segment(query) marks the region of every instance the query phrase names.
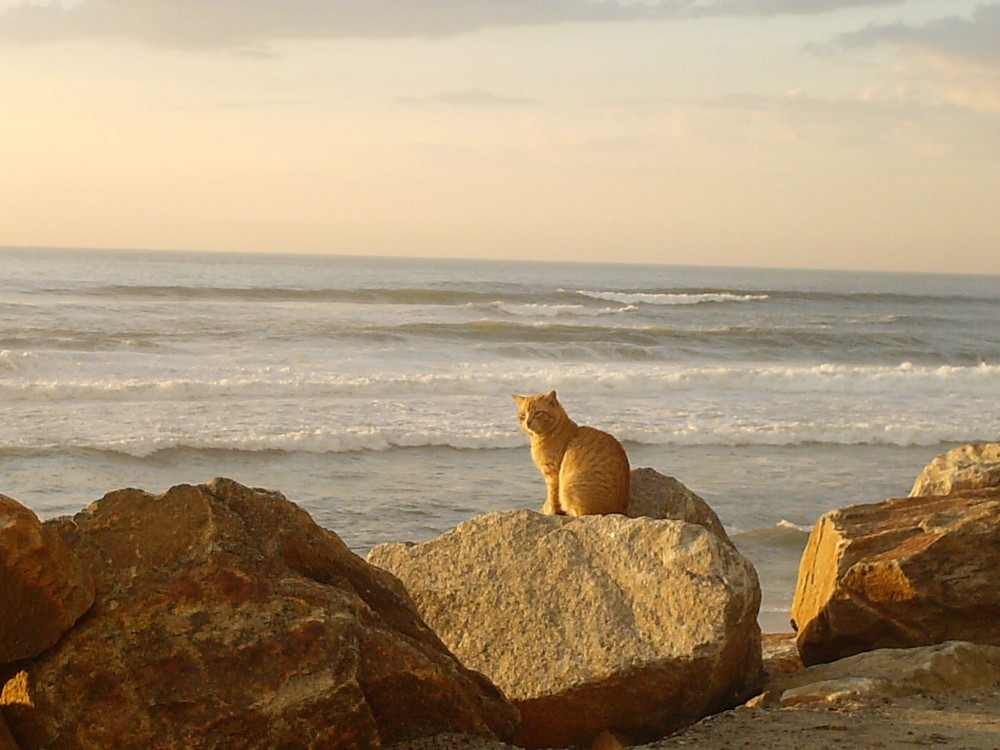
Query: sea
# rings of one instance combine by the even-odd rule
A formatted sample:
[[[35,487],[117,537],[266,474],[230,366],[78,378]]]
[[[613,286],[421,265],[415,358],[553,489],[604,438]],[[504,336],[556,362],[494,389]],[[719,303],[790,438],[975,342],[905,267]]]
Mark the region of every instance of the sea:
[[[0,251],[0,490],[47,518],[76,512],[115,488],[138,487],[154,493],[220,476],[282,492],[362,555],[381,542],[427,540],[482,512],[541,507],[545,492],[510,395],[556,391],[572,419],[613,433],[623,442],[633,467],[650,467],[679,480],[712,505],[761,578],[764,630],[786,631],[800,557],[813,523],[830,509],[906,495],[925,464],[960,443],[1000,441],[1000,277],[705,267],[297,255],[5,248]]]

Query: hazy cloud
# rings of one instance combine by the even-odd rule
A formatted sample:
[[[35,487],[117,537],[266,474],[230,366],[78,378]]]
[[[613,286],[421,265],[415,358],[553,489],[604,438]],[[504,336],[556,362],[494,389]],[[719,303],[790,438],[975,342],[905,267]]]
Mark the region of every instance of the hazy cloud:
[[[445,92],[425,97],[400,96],[396,98],[397,103],[404,104],[418,104],[431,103],[466,106],[529,106],[538,105],[538,101],[533,98],[504,96],[481,90],[467,90],[463,91]]]
[[[603,22],[719,16],[762,16],[784,14],[820,14],[846,7],[890,5],[900,0],[419,0],[214,0],[89,0],[40,2],[27,0],[19,4],[4,3],[0,12],[0,41],[27,43],[72,38],[127,38],[158,46],[193,49],[230,48],[261,51],[260,45],[278,39],[436,37],[472,32],[491,27],[539,25],[573,22]]]
[[[858,47],[887,44],[924,50],[944,54],[950,57],[986,65],[1000,67],[1000,4],[978,5],[970,19],[951,17],[943,18],[918,27],[901,23],[873,26],[851,33],[841,35],[838,40],[843,47]]]
[[[825,143],[847,148],[868,147],[891,148],[925,156],[943,154],[992,159],[1000,158],[1000,110],[970,109],[958,102],[928,102],[905,91],[870,90],[854,97],[815,97],[800,89],[781,95],[730,95],[707,98],[665,99],[625,102],[619,104],[642,120],[660,123],[659,137],[667,134],[676,138],[710,139],[721,144],[742,141],[783,145],[790,144]]]
[[[679,3],[686,6],[687,14],[705,16],[709,15],[752,16],[795,15],[817,15],[853,7],[872,7],[899,4],[904,0],[702,0],[691,2]]]

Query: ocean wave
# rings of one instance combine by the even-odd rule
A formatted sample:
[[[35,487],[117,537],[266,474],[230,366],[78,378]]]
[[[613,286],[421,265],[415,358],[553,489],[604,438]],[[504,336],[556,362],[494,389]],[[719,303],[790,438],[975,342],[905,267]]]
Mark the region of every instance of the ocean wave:
[[[27,350],[22,350],[0,349],[0,373],[13,373],[26,371],[35,363],[39,360],[39,356],[33,351]]]
[[[705,303],[751,302],[769,300],[769,294],[740,294],[729,292],[678,292],[668,293],[634,292],[630,293],[622,292],[577,290],[577,294],[596,299],[616,302],[627,305],[645,304],[656,305],[691,305]]]
[[[331,429],[321,428],[274,433],[270,425],[259,428],[214,431],[201,425],[183,429],[183,419],[179,417],[168,429],[155,429],[151,434],[61,437],[32,435],[8,439],[0,444],[0,455],[64,452],[74,450],[89,450],[147,458],[169,450],[335,454],[412,449],[441,449],[471,451],[527,449],[528,439],[512,424],[488,429],[447,431],[428,427],[399,428]],[[633,446],[677,447],[785,447],[820,444],[854,446],[928,447],[959,444],[976,440],[966,427],[920,428],[909,425],[882,426],[858,424],[840,427],[800,425],[775,430],[726,427],[713,430],[670,430],[638,432],[612,428],[628,451]],[[787,522],[778,525],[771,533],[782,534],[790,538],[808,533],[803,527]],[[136,433],[149,432],[149,425],[135,425]],[[111,424],[108,428],[121,431],[122,427]],[[750,536],[765,532],[752,531]]]
[[[580,304],[554,304],[533,302],[520,304],[500,301],[496,301],[491,304],[490,308],[511,316],[528,318],[573,317],[597,317],[609,315],[619,315],[623,313],[634,312],[637,308],[633,305],[629,305],[617,307],[590,307]]]
[[[80,440],[57,444],[15,444],[0,445],[0,455],[41,455],[71,451],[85,451],[128,456],[145,459],[172,452],[185,451],[202,452],[261,453],[279,452],[291,453],[335,454],[406,449],[501,450],[525,446],[524,436],[511,429],[503,433],[455,435],[379,430],[340,432],[316,430],[271,435],[176,437],[163,436],[86,441]]]
[[[685,446],[781,447],[812,444],[819,445],[917,447],[926,447],[990,439],[988,435],[977,435],[974,427],[964,424],[933,426],[901,423],[897,424],[883,424],[867,422],[850,422],[842,424],[780,423],[739,427],[713,427],[708,425],[697,427],[663,431],[637,430],[626,427],[615,430],[616,436],[625,443],[631,442],[644,445]]]
[[[770,548],[782,546],[789,547],[802,547],[807,540],[813,528],[781,519],[773,525],[748,530],[730,529],[730,535],[738,546],[743,545],[764,546]]]
[[[801,532],[807,534],[811,534],[812,530],[812,527],[807,525],[797,524],[781,518],[777,524],[777,528]]]
[[[924,309],[928,304],[964,302],[996,305],[996,297],[973,294],[934,294],[892,291],[835,291],[756,288],[752,289],[696,287],[691,288],[576,290],[546,288],[528,289],[523,286],[492,284],[486,287],[473,281],[469,287],[439,286],[387,286],[310,288],[306,286],[249,286],[162,284],[96,284],[92,286],[41,287],[23,293],[58,296],[139,299],[276,302],[348,302],[366,304],[384,304],[459,305],[471,302],[486,303],[494,299],[529,301],[550,297],[568,299],[578,297],[629,304],[673,305],[770,301],[791,301],[811,304],[830,303],[841,305],[904,305],[917,304]]]
[[[110,285],[93,287],[51,288],[41,289],[38,293],[60,296],[100,297],[106,299],[125,298],[199,301],[244,301],[260,303],[272,302],[341,303],[384,305],[426,305],[457,306],[468,304],[485,304],[495,301],[498,296],[496,292],[442,288],[404,287],[336,288],[252,287],[158,285]],[[515,301],[530,301],[534,297],[528,293],[518,292],[500,296]]]
[[[919,399],[922,393],[937,395],[944,389],[987,396],[1000,391],[1000,366],[983,364],[972,366],[918,366],[906,361],[896,366],[786,365],[685,366],[635,363],[626,371],[614,365],[576,365],[565,363],[516,369],[489,362],[439,373],[374,371],[358,374],[324,372],[296,375],[294,366],[231,374],[216,378],[164,378],[156,371],[145,377],[109,377],[101,370],[90,379],[81,376],[79,363],[75,370],[66,369],[61,361],[38,365],[45,358],[25,352],[0,359],[22,369],[38,367],[58,372],[36,373],[33,378],[20,371],[16,377],[0,378],[0,397],[20,399],[41,398],[46,400],[80,398],[103,400],[244,397],[308,398],[321,396],[378,397],[413,395],[502,395],[527,383],[574,392],[579,397],[591,394],[606,397],[639,397],[691,392],[717,396],[726,393],[744,394],[747,399],[756,393],[813,394],[818,396],[851,395],[906,394],[908,399]]]
[[[523,346],[529,351],[534,345],[543,344],[556,350],[565,345],[593,344],[598,346],[610,343],[642,347],[672,362],[682,358],[705,361],[706,357],[716,360],[765,361],[788,357],[791,351],[799,357],[838,355],[854,362],[881,361],[895,354],[896,361],[935,358],[947,363],[947,357],[907,332],[862,331],[852,328],[834,330],[794,328],[763,328],[735,325],[689,327],[651,323],[630,325],[612,318],[592,317],[586,320],[539,316],[534,319],[503,319],[487,316],[476,320],[454,321],[422,321],[348,327],[338,326],[330,335],[361,340],[390,335],[396,339],[437,343],[467,342],[479,347],[494,345]],[[973,353],[956,353],[964,359],[973,360]],[[507,351],[517,357],[517,348]]]

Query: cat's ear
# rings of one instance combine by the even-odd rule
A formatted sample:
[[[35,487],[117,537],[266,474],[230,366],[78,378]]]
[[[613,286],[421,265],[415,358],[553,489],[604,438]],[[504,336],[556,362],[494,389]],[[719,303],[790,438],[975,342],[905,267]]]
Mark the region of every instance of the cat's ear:
[[[519,404],[521,404],[526,400],[525,397],[515,394],[511,394],[513,399]]]
[[[557,394],[555,390],[552,390],[547,396],[548,401],[553,404],[557,403]]]

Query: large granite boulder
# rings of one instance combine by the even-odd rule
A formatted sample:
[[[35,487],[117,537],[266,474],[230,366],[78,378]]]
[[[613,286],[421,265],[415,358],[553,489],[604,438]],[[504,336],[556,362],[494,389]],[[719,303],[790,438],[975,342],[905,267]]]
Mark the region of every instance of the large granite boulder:
[[[821,517],[813,529],[802,558],[792,612],[800,654],[806,665],[828,662],[867,650],[928,645],[956,639],[1000,646],[1000,489],[963,491],[944,496],[926,496],[898,499],[835,510]]]
[[[760,704],[786,706],[817,702],[831,702],[869,698],[889,698],[979,688],[1000,684],[1000,647],[959,641],[951,641],[940,644],[903,649],[883,649],[857,654],[831,663],[815,665],[793,674],[775,677]]]
[[[413,596],[423,617],[464,664],[487,674],[521,710],[523,728],[516,744],[530,748],[587,745],[603,730],[614,729],[640,741],[657,738],[715,712],[737,705],[758,691],[762,678],[760,634],[756,619],[761,595],[754,567],[729,544],[701,526],[678,521],[608,515],[572,518],[519,511],[490,513],[469,520],[439,538],[418,545],[390,544],[374,548],[367,559],[397,574]]]
[[[943,495],[958,491],[996,487],[1000,486],[1000,444],[986,444],[974,443],[955,448],[935,458],[922,472],[915,481],[910,496]]]
[[[675,478],[663,475],[651,468],[638,468],[631,471],[630,497],[626,515],[633,517],[645,516],[650,518],[680,520],[703,526],[721,539],[731,542],[720,519],[711,507],[700,497]]]
[[[180,485],[159,496],[132,489],[110,493],[74,517],[48,522],[92,571],[98,588],[94,608],[61,641],[6,682],[0,702],[8,725],[22,749],[79,750],[117,748],[299,748],[361,750],[443,732],[510,738],[516,732],[516,711],[486,678],[461,666],[420,618],[399,581],[352,554],[336,535],[317,526],[305,511],[274,492],[253,489],[219,478],[204,486]]]
[[[94,583],[90,575],[59,535],[52,529],[42,525],[35,513],[10,497],[0,494],[0,664],[35,656],[54,645],[60,638],[90,607],[94,600]]]

